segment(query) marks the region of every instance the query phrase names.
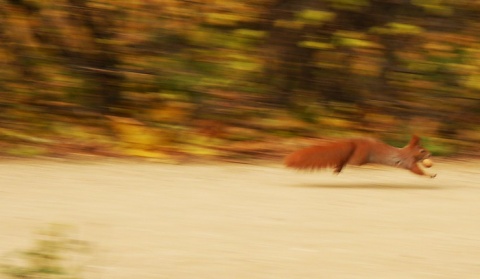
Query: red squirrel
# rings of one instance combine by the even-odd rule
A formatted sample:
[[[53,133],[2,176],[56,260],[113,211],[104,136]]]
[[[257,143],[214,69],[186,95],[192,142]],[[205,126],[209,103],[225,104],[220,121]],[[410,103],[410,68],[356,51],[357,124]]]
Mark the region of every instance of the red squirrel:
[[[433,178],[437,175],[426,173],[419,167],[417,163],[431,157],[431,153],[429,152],[420,145],[420,137],[413,135],[408,145],[402,148],[394,147],[373,138],[359,138],[345,139],[329,142],[299,150],[287,156],[285,160],[285,165],[291,168],[312,170],[333,167],[336,174],[340,173],[344,166],[348,164],[358,166],[370,163],[386,165],[406,169],[418,175],[424,175]],[[429,159],[423,164],[429,168],[433,163]]]

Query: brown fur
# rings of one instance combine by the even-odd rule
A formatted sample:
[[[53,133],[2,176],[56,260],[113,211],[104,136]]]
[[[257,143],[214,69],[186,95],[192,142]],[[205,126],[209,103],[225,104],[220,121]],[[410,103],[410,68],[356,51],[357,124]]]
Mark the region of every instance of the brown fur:
[[[418,162],[430,157],[432,155],[420,145],[420,138],[414,134],[409,144],[402,148],[397,148],[371,138],[357,138],[340,140],[327,143],[302,149],[295,152],[286,157],[285,162],[286,166],[297,169],[304,169],[311,170],[327,168],[334,168],[335,173],[340,173],[344,166],[348,164],[353,165],[362,165],[371,163],[387,165],[406,169],[418,175],[425,175],[433,178],[435,175],[424,173],[422,169],[417,165]]]

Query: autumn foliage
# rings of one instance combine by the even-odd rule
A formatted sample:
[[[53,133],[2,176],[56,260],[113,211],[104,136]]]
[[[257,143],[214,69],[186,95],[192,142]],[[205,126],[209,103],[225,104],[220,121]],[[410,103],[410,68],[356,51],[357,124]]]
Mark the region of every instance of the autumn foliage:
[[[252,158],[282,155],[297,144],[312,138],[357,134],[375,135],[391,142],[400,142],[415,132],[428,139],[425,143],[434,154],[478,154],[480,102],[480,41],[477,15],[480,11],[480,4],[475,1],[308,0],[234,0],[222,1],[200,0],[141,0],[137,1],[97,0],[0,0],[2,7],[0,19],[0,91],[1,95],[0,153],[14,155],[58,155],[75,153],[153,157],[164,159],[193,156]]]

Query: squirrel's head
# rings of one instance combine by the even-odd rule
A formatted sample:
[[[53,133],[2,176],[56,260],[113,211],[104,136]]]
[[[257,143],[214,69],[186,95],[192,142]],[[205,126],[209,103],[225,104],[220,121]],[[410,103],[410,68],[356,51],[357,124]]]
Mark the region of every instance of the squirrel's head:
[[[413,135],[409,143],[406,147],[410,150],[411,154],[417,160],[415,161],[420,161],[427,158],[431,157],[431,153],[422,146],[420,142],[422,140],[417,135]]]

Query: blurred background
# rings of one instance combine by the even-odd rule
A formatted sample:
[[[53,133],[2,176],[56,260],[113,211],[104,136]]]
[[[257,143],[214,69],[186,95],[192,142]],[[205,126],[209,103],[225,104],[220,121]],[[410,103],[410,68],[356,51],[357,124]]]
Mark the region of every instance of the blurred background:
[[[235,159],[274,158],[293,148],[319,138],[370,135],[400,146],[405,145],[413,132],[425,138],[425,145],[436,155],[478,155],[480,136],[480,38],[480,1],[415,0],[146,0],[0,0],[0,154],[19,156],[59,156],[71,154],[88,154],[114,156],[139,156],[166,160],[192,156]]]

